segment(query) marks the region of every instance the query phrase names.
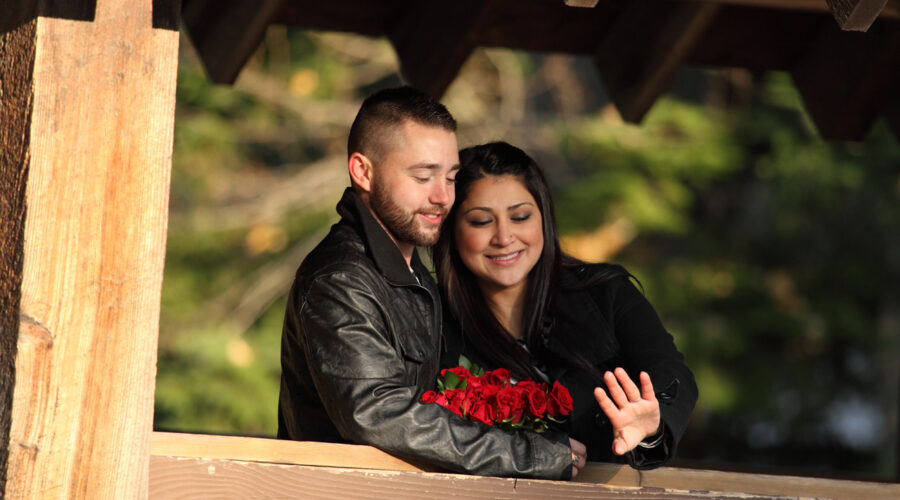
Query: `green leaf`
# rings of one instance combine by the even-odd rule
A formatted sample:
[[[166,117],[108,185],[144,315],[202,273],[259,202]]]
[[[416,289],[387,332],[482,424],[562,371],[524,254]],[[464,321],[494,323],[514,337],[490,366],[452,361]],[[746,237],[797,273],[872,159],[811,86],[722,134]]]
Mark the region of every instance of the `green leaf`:
[[[470,360],[465,356],[461,354],[460,355],[458,361],[459,362],[459,366],[461,366],[465,368],[471,372],[472,368],[472,364]]]
[[[447,371],[443,381],[445,390],[451,390],[459,388],[461,382],[459,377],[453,372]]]

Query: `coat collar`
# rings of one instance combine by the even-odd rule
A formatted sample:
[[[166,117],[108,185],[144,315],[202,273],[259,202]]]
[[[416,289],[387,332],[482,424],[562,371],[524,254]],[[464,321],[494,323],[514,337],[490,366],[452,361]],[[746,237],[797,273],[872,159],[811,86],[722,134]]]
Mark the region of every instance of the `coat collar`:
[[[336,208],[339,215],[345,220],[350,223],[362,239],[368,253],[383,276],[390,282],[402,285],[414,285],[419,284],[407,266],[405,259],[393,240],[352,188],[347,187]],[[419,270],[422,266],[418,254],[414,249],[411,261],[412,267]]]

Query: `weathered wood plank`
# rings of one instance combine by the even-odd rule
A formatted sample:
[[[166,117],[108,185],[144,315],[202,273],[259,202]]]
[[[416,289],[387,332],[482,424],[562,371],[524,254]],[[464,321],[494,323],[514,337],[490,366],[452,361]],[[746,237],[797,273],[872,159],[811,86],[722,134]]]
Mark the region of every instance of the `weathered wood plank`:
[[[34,36],[36,24],[32,21],[0,36],[0,494],[5,490],[10,428],[12,419],[13,391],[15,384],[15,363],[17,352],[17,336],[21,290],[25,215],[25,198],[28,163],[29,135],[23,132],[29,130],[32,111],[33,91],[31,86],[21,84],[31,80],[35,51]]]
[[[827,22],[817,37],[815,47],[791,72],[794,82],[802,97],[804,105],[823,137],[828,140],[859,140],[867,133],[872,123],[896,94],[897,87],[900,83],[900,31],[896,23],[878,23],[866,33],[846,32]]]
[[[564,0],[564,3],[566,6],[583,8],[592,8],[596,6],[599,0]]]
[[[27,210],[18,214],[24,225],[20,310],[24,319],[18,326],[18,356],[5,494],[10,499],[49,497],[107,498],[142,497],[147,488],[161,284],[164,258],[177,65],[178,31],[153,28],[152,8],[171,9],[172,0],[136,3],[124,0],[99,0],[90,22],[37,16],[31,41],[35,47],[33,72],[14,84],[18,89],[33,89],[31,118],[11,132],[28,138],[28,168],[24,175]]]
[[[438,471],[434,467],[398,458],[370,446],[328,443],[309,441],[295,441],[261,438],[158,432],[153,432],[150,451],[152,455],[185,457],[283,463],[317,466],[331,466],[366,469],[379,469],[401,471]]]
[[[561,499],[610,499],[633,498],[675,499],[698,498],[755,498],[751,495],[662,489],[653,487],[634,488],[616,487],[593,483],[480,477],[455,474],[364,470],[219,460],[153,456],[150,465],[150,498],[156,500],[188,498],[259,498],[370,499],[374,500],[438,498],[445,499]]]
[[[635,123],[639,122],[655,101],[666,89],[681,65],[691,53],[695,45],[713,22],[720,8],[717,4],[705,3],[632,2],[604,39],[594,58],[607,91],[624,119]]]
[[[225,2],[214,0],[183,0],[182,18],[188,34],[211,80],[216,83],[229,84],[233,83],[246,62],[257,49],[272,19],[282,5],[283,0],[236,0]]]
[[[879,15],[887,3],[887,0],[825,0],[839,26],[842,30],[863,31],[867,31],[872,24]]]
[[[655,470],[641,472],[641,486],[683,490],[692,490],[741,492],[751,495],[769,495],[805,498],[823,498],[855,500],[859,499],[874,500],[895,500],[900,497],[900,484],[896,484],[790,476],[784,476],[676,468],[663,468]]]
[[[895,484],[703,470],[667,467],[646,471],[637,471],[626,465],[589,462],[573,482],[532,481],[531,490],[523,489],[523,480],[479,478],[449,474],[434,474],[436,469],[397,458],[368,446],[310,442],[283,441],[271,439],[154,432],[151,451],[151,497],[172,498],[179,494],[187,495],[196,488],[208,488],[211,492],[225,484],[241,484],[237,491],[264,496],[282,494],[297,477],[337,477],[321,472],[353,469],[367,479],[378,478],[372,486],[372,495],[383,495],[382,484],[394,484],[393,488],[404,495],[445,494],[440,490],[451,478],[458,485],[446,492],[450,498],[506,498],[508,483],[493,483],[489,481],[511,481],[516,495],[534,492],[534,498],[548,498],[542,485],[553,484],[557,495],[578,498],[586,491],[593,495],[602,495],[614,491],[620,496],[638,491],[643,497],[655,491],[659,498],[677,498],[679,492],[689,492],[697,497],[731,495],[744,498],[759,496],[887,499],[900,498],[900,484]],[[338,498],[340,494],[355,497],[370,491],[368,486],[350,495],[345,489],[346,485],[335,484],[332,491],[324,487],[313,495],[318,498]],[[311,467],[304,469],[249,468],[250,461],[262,465],[280,464]],[[279,483],[278,490],[252,490],[258,482]],[[607,489],[564,489],[570,484],[590,484]],[[404,472],[433,472],[411,476],[402,476]],[[416,477],[415,481],[392,481],[401,476],[405,478]],[[186,488],[179,492],[175,486],[181,480]]]

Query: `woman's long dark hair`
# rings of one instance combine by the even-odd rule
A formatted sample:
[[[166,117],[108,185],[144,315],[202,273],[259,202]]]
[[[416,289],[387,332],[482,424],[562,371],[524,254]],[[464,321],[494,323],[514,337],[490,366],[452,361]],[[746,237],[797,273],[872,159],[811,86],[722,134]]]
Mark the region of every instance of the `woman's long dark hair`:
[[[539,357],[550,334],[555,299],[558,295],[562,267],[575,267],[585,263],[562,254],[549,186],[537,163],[522,150],[504,142],[496,142],[463,149],[460,153],[461,167],[456,177],[456,201],[448,216],[432,255],[442,294],[451,312],[458,320],[466,338],[491,362],[508,369],[517,377],[538,379],[539,375],[529,359],[528,352]],[[459,205],[466,200],[473,183],[487,176],[499,176],[511,175],[520,180],[534,199],[541,214],[544,245],[540,258],[528,274],[522,325],[522,339],[529,351],[516,348],[514,338],[500,323],[490,310],[473,274],[464,264],[458,254],[455,233]],[[592,277],[591,284],[618,275],[629,275],[626,271],[618,266],[611,266],[609,270]]]

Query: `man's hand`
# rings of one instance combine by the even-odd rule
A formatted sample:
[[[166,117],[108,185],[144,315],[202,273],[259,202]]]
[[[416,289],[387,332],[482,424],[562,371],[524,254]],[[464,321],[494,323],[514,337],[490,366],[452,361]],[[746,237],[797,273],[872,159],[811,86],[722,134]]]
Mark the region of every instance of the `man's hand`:
[[[569,437],[569,440],[572,452],[572,478],[574,478],[577,474],[586,464],[586,446],[582,443]]]
[[[655,396],[649,375],[645,372],[640,372],[641,391],[634,383],[623,368],[619,367],[613,372],[606,371],[604,377],[610,396],[600,387],[595,388],[594,394],[601,408],[609,419],[613,428],[613,436],[612,451],[618,455],[622,455],[633,449],[645,438],[658,433],[661,422],[659,404]]]

